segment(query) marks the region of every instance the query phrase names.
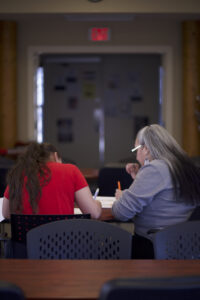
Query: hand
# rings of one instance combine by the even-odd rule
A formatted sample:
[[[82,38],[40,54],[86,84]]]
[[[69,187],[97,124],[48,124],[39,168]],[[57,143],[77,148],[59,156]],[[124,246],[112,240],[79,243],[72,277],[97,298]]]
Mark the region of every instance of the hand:
[[[128,174],[130,174],[133,179],[135,179],[136,176],[138,172],[140,167],[138,163],[128,163],[126,166],[126,170]]]
[[[121,197],[122,193],[122,190],[118,189],[116,189],[115,193],[115,197],[117,200]]]

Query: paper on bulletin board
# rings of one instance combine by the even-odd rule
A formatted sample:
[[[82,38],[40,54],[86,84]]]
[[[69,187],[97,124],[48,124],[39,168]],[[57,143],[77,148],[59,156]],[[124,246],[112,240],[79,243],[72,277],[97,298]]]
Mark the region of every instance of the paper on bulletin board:
[[[73,120],[71,119],[66,118],[62,118],[57,120],[57,136],[58,142],[62,143],[73,142],[74,138],[73,129]]]
[[[95,99],[96,95],[96,85],[95,83],[85,82],[83,84],[83,97],[86,99]]]

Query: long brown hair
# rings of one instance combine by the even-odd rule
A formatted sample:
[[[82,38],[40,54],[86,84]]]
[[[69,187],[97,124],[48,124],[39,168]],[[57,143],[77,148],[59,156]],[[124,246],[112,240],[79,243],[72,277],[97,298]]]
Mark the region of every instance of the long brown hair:
[[[22,195],[24,183],[29,195],[29,200],[33,213],[37,213],[38,203],[41,197],[42,187],[46,185],[50,181],[51,177],[51,173],[46,163],[50,158],[50,154],[57,152],[57,149],[52,145],[48,143],[43,143],[31,142],[27,147],[23,154],[20,155],[16,163],[9,172],[7,178],[7,183],[9,187],[9,193],[10,213],[21,213],[23,208],[23,195]]]

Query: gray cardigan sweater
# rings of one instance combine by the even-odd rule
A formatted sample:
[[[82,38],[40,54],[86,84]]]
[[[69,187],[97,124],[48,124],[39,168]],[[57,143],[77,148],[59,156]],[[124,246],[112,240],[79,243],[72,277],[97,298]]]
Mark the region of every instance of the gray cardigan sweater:
[[[128,189],[124,190],[120,199],[115,201],[112,207],[112,213],[115,218],[122,221],[126,221],[133,218],[136,233],[150,239],[153,237],[147,233],[152,229],[161,229],[177,223],[186,221],[190,216],[195,206],[186,204],[180,199],[176,199],[169,170],[165,162],[161,160],[154,160],[149,163],[141,167],[134,181]]]

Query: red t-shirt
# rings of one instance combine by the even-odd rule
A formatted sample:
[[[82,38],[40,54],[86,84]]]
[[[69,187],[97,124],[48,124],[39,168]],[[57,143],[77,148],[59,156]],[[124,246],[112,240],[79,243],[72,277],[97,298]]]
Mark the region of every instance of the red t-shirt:
[[[63,164],[54,162],[50,162],[47,164],[51,172],[51,180],[46,186],[42,187],[42,193],[41,197],[39,201],[38,210],[38,214],[74,214],[74,193],[88,185],[86,180],[80,171],[75,165],[69,164]],[[29,196],[27,191],[24,186],[23,193],[23,214],[33,214],[29,201]],[[9,200],[9,189],[7,185],[4,195]]]

